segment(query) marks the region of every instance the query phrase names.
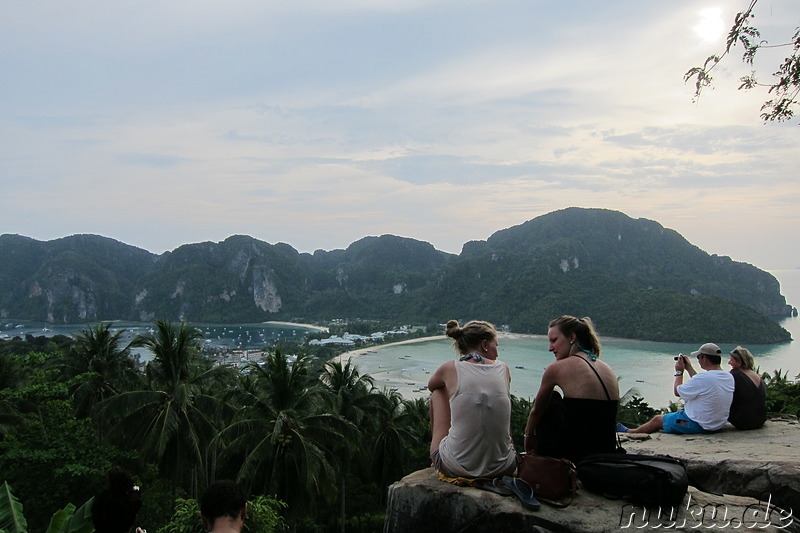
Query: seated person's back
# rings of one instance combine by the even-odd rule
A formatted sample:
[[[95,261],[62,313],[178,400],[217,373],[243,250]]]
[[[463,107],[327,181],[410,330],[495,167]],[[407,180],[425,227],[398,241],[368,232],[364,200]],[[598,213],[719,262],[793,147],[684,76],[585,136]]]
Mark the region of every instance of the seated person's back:
[[[499,477],[512,474],[516,466],[516,454],[510,432],[511,403],[510,394],[510,373],[506,364],[497,360],[497,332],[488,322],[470,321],[462,329],[454,319],[447,323],[447,335],[455,340],[454,345],[460,355],[459,360],[445,362],[431,376],[428,386],[431,391],[430,408],[432,435],[430,451],[433,465],[442,474],[449,477]]]
[[[732,368],[730,372],[734,379],[734,392],[729,414],[728,421],[738,429],[743,430],[757,429],[763,426],[766,419],[766,387],[762,379],[754,370],[754,359],[750,351],[738,345],[730,354],[729,364]]]
[[[576,463],[589,454],[613,451],[616,447],[616,433],[615,429],[619,392],[616,375],[611,367],[599,359],[600,344],[589,319],[563,316],[551,322],[548,334],[551,350],[557,359],[546,368],[525,432],[526,451],[544,455],[567,458]],[[554,390],[556,386],[563,391],[564,397]]]

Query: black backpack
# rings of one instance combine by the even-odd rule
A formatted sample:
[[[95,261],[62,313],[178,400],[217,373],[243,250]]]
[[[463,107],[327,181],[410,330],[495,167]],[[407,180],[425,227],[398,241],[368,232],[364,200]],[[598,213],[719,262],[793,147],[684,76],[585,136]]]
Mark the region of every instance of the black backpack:
[[[623,499],[639,505],[665,508],[676,507],[680,504],[688,489],[688,475],[684,464],[681,460],[668,456],[619,453],[602,453],[586,456],[577,466],[577,475],[584,488],[612,499]]]

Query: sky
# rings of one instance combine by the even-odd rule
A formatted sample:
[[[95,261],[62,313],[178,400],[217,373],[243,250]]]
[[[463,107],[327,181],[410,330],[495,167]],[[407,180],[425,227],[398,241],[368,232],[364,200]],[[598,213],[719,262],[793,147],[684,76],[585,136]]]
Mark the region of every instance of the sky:
[[[301,252],[340,249],[366,236],[391,234],[429,242],[439,250],[458,254],[465,243],[565,207],[605,208],[656,221],[708,252],[769,269],[800,268],[800,119],[765,124],[759,115],[767,90],[738,91],[738,79],[752,70],[766,83],[789,51],[778,48],[760,51],[753,67],[742,64],[740,46],[714,69],[714,87],[693,101],[693,84],[684,82],[684,73],[721,49],[736,12],[747,8],[748,0],[705,1],[373,0],[80,1],[73,2],[5,0],[0,7],[0,231],[45,240],[84,233],[101,235],[160,254],[183,245],[243,234],[271,243],[286,242]],[[800,23],[800,1],[759,0],[753,21],[769,44],[787,43]]]

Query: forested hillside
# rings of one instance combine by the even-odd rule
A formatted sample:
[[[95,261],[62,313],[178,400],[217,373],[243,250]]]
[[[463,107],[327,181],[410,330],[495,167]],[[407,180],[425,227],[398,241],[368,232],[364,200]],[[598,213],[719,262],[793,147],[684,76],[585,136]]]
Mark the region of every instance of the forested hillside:
[[[325,320],[335,318],[399,319],[411,323],[437,323],[453,317],[485,319],[523,333],[543,333],[550,318],[563,314],[593,317],[602,334],[629,338],[694,342],[711,335],[723,342],[776,342],[788,340],[790,335],[772,319],[790,313],[776,278],[756,267],[703,251],[653,220],[635,219],[611,210],[570,208],[540,216],[518,226],[498,231],[487,240],[466,243],[458,256],[438,251],[430,243],[394,236],[366,237],[341,250],[301,253],[285,243],[271,244],[245,236],[233,236],[222,242],[188,244],[159,256],[100,236],[82,235],[44,242],[14,235],[0,235],[0,317],[41,321],[47,323],[84,323],[115,319],[149,321],[160,318],[211,323],[238,323],[271,320]]]

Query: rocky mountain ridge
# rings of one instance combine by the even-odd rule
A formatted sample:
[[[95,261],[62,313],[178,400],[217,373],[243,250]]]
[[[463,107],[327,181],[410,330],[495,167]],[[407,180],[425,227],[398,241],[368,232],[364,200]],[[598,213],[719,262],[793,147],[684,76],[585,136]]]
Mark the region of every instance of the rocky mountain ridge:
[[[271,320],[382,319],[434,324],[453,318],[489,320],[518,332],[543,333],[549,320],[563,313],[592,317],[602,334],[630,338],[695,342],[711,336],[722,342],[779,342],[789,340],[789,334],[769,317],[786,316],[790,311],[774,277],[752,265],[707,253],[655,221],[631,218],[620,212],[598,209],[567,208],[497,232],[484,241],[468,241],[458,255],[437,251],[430,243],[389,235],[366,237],[341,250],[301,253],[285,243],[271,244],[238,234],[218,243],[188,244],[159,255],[97,235],[77,235],[45,242],[10,234],[0,236],[0,316],[55,324],[93,322],[111,319],[149,321],[159,318],[194,322],[239,323]]]

